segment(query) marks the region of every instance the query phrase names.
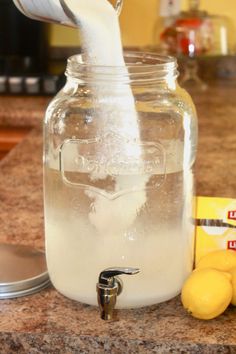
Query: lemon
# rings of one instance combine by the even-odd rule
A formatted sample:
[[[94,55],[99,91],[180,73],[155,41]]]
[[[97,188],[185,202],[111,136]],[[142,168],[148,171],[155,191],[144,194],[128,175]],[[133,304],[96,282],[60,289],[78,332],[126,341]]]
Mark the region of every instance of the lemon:
[[[229,271],[231,268],[236,267],[236,251],[230,250],[219,250],[217,251],[211,252],[206,255],[200,259],[196,266],[197,269],[210,268],[219,269],[217,270],[225,271]]]
[[[232,280],[233,294],[231,302],[235,307],[236,305],[236,267],[235,267],[230,270],[231,277],[232,275]]]
[[[219,271],[214,269],[207,268],[195,271],[188,277],[183,286],[181,294],[181,300],[184,307],[192,316],[201,319],[207,320],[212,319],[223,313],[226,309],[230,303],[232,298],[233,292],[231,281],[232,276],[228,273]]]

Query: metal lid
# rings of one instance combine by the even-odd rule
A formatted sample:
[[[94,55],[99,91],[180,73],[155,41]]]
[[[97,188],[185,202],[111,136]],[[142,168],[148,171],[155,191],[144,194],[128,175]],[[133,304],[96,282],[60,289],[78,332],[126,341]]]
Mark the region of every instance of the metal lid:
[[[45,256],[44,252],[43,252],[31,247],[19,245],[0,244],[0,299],[6,299],[19,297],[35,293],[48,286],[50,282],[47,270]]]

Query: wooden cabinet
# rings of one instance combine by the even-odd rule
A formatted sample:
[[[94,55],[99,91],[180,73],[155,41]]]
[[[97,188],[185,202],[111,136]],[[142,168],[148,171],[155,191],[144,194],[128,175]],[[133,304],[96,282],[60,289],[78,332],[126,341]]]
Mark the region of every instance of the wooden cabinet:
[[[1,159],[16,145],[20,142],[22,141],[32,128],[28,127],[0,127],[0,159]]]

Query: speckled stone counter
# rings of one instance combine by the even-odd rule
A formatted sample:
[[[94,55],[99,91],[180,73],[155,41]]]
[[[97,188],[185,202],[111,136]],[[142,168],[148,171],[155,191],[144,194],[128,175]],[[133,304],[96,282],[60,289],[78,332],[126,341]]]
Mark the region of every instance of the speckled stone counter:
[[[0,96],[0,126],[25,127],[25,126],[29,127],[31,126],[33,127],[41,124],[43,119],[45,109],[51,98],[47,96],[43,97],[33,96]]]
[[[118,322],[105,322],[99,319],[98,309],[69,300],[56,292],[52,287],[37,294],[13,300],[0,300],[0,353],[142,353],[206,353],[210,354],[221,353],[236,353],[236,308],[230,307],[222,316],[210,321],[200,321],[189,316],[182,308],[179,297],[161,304],[137,310],[118,310]],[[16,147],[0,163],[0,218],[1,222],[0,233],[0,242],[19,243],[44,248],[43,231],[42,175],[42,133],[36,121],[41,122],[47,101],[38,99],[39,106],[34,111],[34,98],[31,99],[32,106],[24,111],[29,116],[21,119],[28,124],[35,127],[23,142]],[[204,93],[193,93],[199,116],[199,150],[197,162],[197,187],[198,195],[236,197],[236,91],[235,84],[221,84]],[[4,112],[4,119],[7,124],[18,124],[18,115],[11,115],[9,122]],[[9,98],[9,113],[11,99]]]

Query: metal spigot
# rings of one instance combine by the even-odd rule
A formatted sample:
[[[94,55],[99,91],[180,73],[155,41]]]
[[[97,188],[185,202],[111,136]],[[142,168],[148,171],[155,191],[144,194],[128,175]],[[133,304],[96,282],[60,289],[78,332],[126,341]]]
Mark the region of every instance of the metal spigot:
[[[133,275],[139,273],[140,270],[137,268],[131,268],[115,267],[106,269],[100,273],[99,277],[99,281],[97,284],[97,294],[98,302],[101,313],[101,318],[104,320],[112,320],[114,317],[114,310],[116,303],[117,296],[122,292],[123,286],[122,282],[118,275]]]

